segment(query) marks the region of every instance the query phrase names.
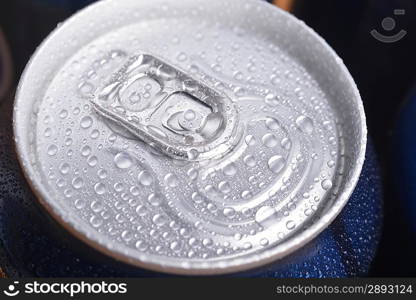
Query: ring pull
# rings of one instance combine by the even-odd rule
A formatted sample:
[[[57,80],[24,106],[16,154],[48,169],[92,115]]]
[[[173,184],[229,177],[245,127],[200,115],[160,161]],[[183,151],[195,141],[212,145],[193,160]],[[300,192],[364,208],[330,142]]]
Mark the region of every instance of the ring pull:
[[[225,154],[233,147],[237,136],[238,120],[238,113],[232,100],[226,95],[215,90],[199,80],[194,79],[183,71],[160,59],[148,54],[140,54],[130,58],[128,62],[116,72],[105,86],[101,88],[92,100],[93,107],[98,114],[119,124],[138,138],[172,158],[193,161],[199,161],[214,158]]]

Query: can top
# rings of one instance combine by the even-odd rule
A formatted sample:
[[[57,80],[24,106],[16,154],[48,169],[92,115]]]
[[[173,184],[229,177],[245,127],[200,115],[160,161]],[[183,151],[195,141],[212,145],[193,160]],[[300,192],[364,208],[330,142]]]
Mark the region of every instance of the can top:
[[[14,129],[19,160],[30,184],[40,201],[55,219],[76,236],[101,251],[126,262],[154,270],[182,274],[214,274],[234,272],[265,264],[291,253],[309,241],[330,224],[346,203],[356,184],[364,159],[366,140],[365,118],[359,93],[345,66],[328,45],[303,23],[287,13],[262,1],[186,0],[172,3],[163,1],[107,0],[89,6],[58,27],[37,50],[22,76],[15,102]]]

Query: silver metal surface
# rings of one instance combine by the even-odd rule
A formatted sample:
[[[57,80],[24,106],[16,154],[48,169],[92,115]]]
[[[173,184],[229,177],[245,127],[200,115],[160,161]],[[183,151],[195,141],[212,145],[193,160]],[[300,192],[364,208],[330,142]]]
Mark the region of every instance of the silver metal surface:
[[[171,65],[151,55],[145,54],[139,54],[129,59],[127,63],[111,77],[111,81],[98,90],[97,95],[92,102],[94,107],[99,114],[123,127],[143,141],[151,145],[167,155],[175,159],[184,159],[190,161],[197,161],[215,158],[224,154],[232,148],[238,136],[238,114],[234,103],[227,96],[216,91],[201,82],[190,77]],[[140,90],[144,86],[146,91],[142,94]],[[152,90],[157,92],[151,94]],[[147,98],[143,95],[147,93]]]
[[[363,163],[366,144],[365,118],[359,93],[345,66],[328,45],[308,27],[292,16],[262,1],[249,0],[213,1],[192,0],[176,1],[107,0],[95,4],[78,13],[55,30],[37,50],[22,76],[15,102],[14,127],[17,150],[23,170],[36,195],[53,217],[72,233],[95,248],[117,259],[149,269],[180,274],[216,274],[240,271],[265,264],[294,252],[327,227],[345,205],[355,186]],[[175,80],[168,82],[170,72],[161,72],[164,67],[175,71]]]

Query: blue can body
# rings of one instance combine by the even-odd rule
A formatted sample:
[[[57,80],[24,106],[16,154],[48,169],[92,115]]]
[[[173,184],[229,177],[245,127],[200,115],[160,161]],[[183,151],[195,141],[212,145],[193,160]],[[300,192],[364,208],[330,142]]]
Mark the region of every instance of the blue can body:
[[[72,237],[47,217],[45,213],[40,207],[22,175],[14,153],[9,130],[2,129],[0,136],[0,240],[2,252],[0,264],[9,276],[52,277],[108,277],[129,276],[136,277],[165,276],[164,274],[156,273],[115,262],[111,259],[90,249]],[[231,276],[256,277],[340,277],[363,276],[367,274],[375,254],[380,234],[382,215],[382,203],[380,179],[377,164],[372,146],[369,143],[365,163],[358,184],[347,205],[334,222],[315,239],[299,250],[285,258],[267,266]]]
[[[413,245],[416,245],[416,84],[411,91],[404,106],[401,110],[396,127],[393,139],[392,166],[395,175],[393,178],[395,190],[401,203],[400,204],[400,208],[403,212],[403,216],[407,219],[405,221],[411,229],[415,241]]]

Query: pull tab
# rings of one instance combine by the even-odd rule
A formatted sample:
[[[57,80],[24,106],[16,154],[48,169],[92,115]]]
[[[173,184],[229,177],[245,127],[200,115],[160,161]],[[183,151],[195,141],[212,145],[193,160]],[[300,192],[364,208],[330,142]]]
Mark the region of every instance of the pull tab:
[[[112,76],[111,82],[102,87],[92,101],[93,106],[98,114],[117,123],[145,142],[171,157],[177,159],[196,161],[208,159],[222,155],[229,151],[234,144],[237,135],[238,119],[238,114],[235,106],[231,99],[208,86],[202,82],[191,77],[181,70],[151,55],[141,54],[131,58],[119,71]]]

